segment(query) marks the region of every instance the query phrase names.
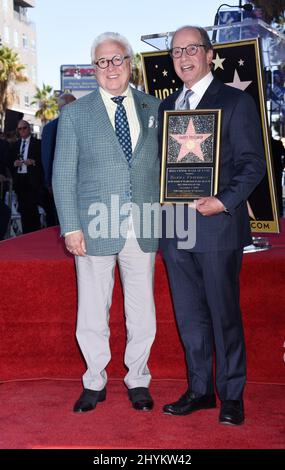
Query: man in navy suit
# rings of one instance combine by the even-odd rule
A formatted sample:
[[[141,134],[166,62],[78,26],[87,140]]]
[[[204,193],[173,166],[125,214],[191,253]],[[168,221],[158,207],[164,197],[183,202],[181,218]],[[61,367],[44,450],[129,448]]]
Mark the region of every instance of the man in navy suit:
[[[52,192],[52,169],[54,157],[56,143],[56,139],[58,123],[59,118],[56,118],[46,124],[43,129],[41,143],[41,156],[44,173],[45,183],[50,192]],[[58,99],[58,107],[60,112],[63,107],[67,104],[72,102],[77,99],[72,94],[68,93],[61,94]]]
[[[216,351],[216,388],[221,402],[220,423],[236,425],[244,423],[243,393],[246,377],[245,350],[239,299],[239,277],[244,246],[251,243],[249,219],[247,212],[246,200],[265,174],[265,165],[259,118],[252,98],[247,94],[222,83],[211,74],[211,66],[213,55],[212,46],[206,31],[201,28],[186,26],[176,31],[172,39],[171,50],[175,71],[184,83],[184,87],[162,102],[159,109],[160,139],[162,134],[163,114],[165,110],[180,109],[222,109],[220,168],[218,193],[214,196],[204,197],[194,202],[196,221],[196,244],[192,249],[178,249],[179,236],[168,238],[163,234],[160,245],[167,267],[178,326],[185,349],[189,380],[189,387],[178,401],[164,406],[164,412],[173,415],[185,415],[200,409],[215,408],[216,402],[213,375],[213,356]]]
[[[20,120],[17,126],[17,130],[20,137],[11,147],[10,157],[14,188],[18,199],[18,209],[21,215],[23,234],[39,230],[41,227],[40,217],[38,209],[38,195],[40,190],[43,186],[43,175],[40,154],[40,142],[31,135],[31,131],[30,124],[24,120]]]
[[[44,126],[41,138],[41,156],[42,164],[44,175],[44,182],[48,190],[51,205],[52,225],[57,225],[58,223],[57,213],[54,201],[53,193],[52,188],[52,170],[55,152],[57,131],[59,118],[56,118],[49,122]],[[57,101],[58,105],[59,112],[61,112],[62,108],[66,105],[76,100],[75,96],[69,93],[64,93],[59,96]]]

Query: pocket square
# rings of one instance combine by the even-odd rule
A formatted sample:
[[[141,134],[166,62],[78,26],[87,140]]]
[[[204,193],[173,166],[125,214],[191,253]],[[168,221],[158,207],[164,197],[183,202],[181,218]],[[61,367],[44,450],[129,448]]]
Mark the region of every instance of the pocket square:
[[[155,128],[157,127],[157,123],[155,117],[153,116],[151,116],[149,117],[148,128]]]

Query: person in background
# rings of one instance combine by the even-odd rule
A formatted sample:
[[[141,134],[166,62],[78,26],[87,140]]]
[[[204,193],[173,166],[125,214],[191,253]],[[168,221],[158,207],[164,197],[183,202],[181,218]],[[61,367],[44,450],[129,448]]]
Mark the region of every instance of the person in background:
[[[52,193],[52,169],[54,157],[55,148],[56,144],[56,139],[58,123],[59,117],[47,123],[44,127],[41,138],[41,154],[42,164],[44,172],[44,180],[47,187],[50,193]],[[58,98],[58,108],[60,113],[65,105],[70,103],[76,100],[75,96],[69,93],[63,93]]]
[[[10,208],[6,205],[3,199],[5,192],[5,186],[7,179],[9,151],[9,145],[0,137],[0,185],[1,189],[0,206],[0,240],[3,240],[5,235],[7,231],[8,225],[10,220],[11,212]]]
[[[213,53],[212,45],[205,29],[186,25],[178,30],[173,35],[170,52],[176,73],[184,83],[183,88],[171,95],[162,102],[159,109],[159,133],[162,140],[163,111],[177,109],[222,109],[222,118],[219,187],[216,195],[198,199],[194,204],[196,223],[196,243],[192,249],[178,248],[179,236],[168,238],[163,234],[160,245],[167,267],[176,317],[181,337],[185,348],[189,381],[188,389],[177,401],[164,406],[164,412],[173,415],[186,415],[201,409],[210,409],[216,406],[213,366],[214,348],[216,353],[216,387],[221,403],[219,422],[225,424],[238,425],[244,422],[243,392],[246,379],[246,365],[244,339],[239,299],[239,278],[244,246],[251,243],[251,235],[246,200],[265,174],[265,163],[260,124],[254,101],[247,93],[225,85],[212,75],[211,68]]]
[[[18,203],[18,210],[21,215],[22,229],[24,234],[41,229],[41,223],[38,205],[42,207],[46,214],[46,223],[48,227],[53,225],[52,208],[48,192],[44,185],[43,171],[41,161],[41,146],[40,141],[31,135],[31,131],[30,124],[24,120],[20,120],[17,126],[17,130],[20,137],[11,147],[10,152],[10,162],[14,188],[17,195]]]
[[[117,33],[104,33],[95,39],[91,53],[99,88],[93,92],[63,108],[59,121],[53,173],[53,190],[62,233],[67,248],[75,257],[78,286],[78,303],[77,339],[87,364],[87,370],[83,377],[83,391],[74,406],[74,412],[87,412],[94,409],[98,402],[105,400],[107,379],[106,367],[111,357],[109,342],[109,311],[114,283],[114,267],[118,260],[124,292],[127,341],[124,359],[128,372],[124,379],[133,408],[137,410],[148,411],[154,406],[149,390],[151,375],[147,364],[156,330],[155,309],[153,294],[153,282],[155,259],[158,242],[152,229],[152,224],[143,218],[143,204],[159,203],[159,166],[157,132],[157,116],[159,100],[129,86],[133,53],[128,40]],[[100,222],[96,225],[96,213],[102,210],[105,214]]]
[[[37,195],[39,187],[43,182],[43,176],[40,157],[40,142],[31,135],[30,124],[24,120],[20,120],[17,126],[17,130],[20,137],[11,147],[11,156],[13,183],[15,191],[17,195],[18,203],[18,210],[21,215],[22,229],[24,234],[41,229],[40,217],[37,205]]]

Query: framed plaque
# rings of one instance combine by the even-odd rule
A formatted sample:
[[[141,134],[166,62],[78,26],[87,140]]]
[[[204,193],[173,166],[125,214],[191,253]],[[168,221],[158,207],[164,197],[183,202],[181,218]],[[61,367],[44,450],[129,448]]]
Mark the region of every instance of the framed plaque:
[[[160,203],[189,203],[196,199],[207,196],[211,196],[216,195],[218,188],[220,144],[221,122],[221,109],[212,109],[208,110],[164,111],[164,118],[162,160]]]

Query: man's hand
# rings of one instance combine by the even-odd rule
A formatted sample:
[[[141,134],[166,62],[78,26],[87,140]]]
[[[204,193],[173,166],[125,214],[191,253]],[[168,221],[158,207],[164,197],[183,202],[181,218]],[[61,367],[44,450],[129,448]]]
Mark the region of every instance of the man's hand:
[[[84,237],[82,231],[76,231],[78,232],[71,233],[65,236],[65,244],[68,251],[72,254],[78,256],[85,256],[86,252],[86,247]]]
[[[14,161],[14,167],[18,167],[22,166],[23,162],[23,160],[17,159]]]
[[[28,160],[24,160],[23,163],[27,166],[35,166],[35,160],[33,159],[26,159]]]
[[[197,200],[196,203],[196,209],[204,216],[209,216],[218,214],[225,211],[226,209],[222,202],[217,198],[215,197],[204,197],[202,198]]]

